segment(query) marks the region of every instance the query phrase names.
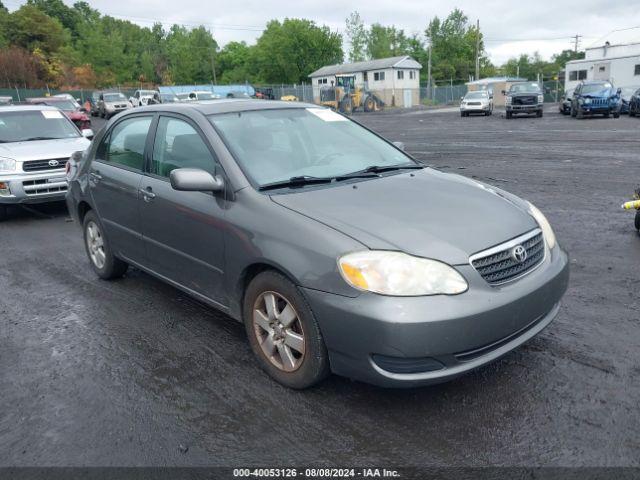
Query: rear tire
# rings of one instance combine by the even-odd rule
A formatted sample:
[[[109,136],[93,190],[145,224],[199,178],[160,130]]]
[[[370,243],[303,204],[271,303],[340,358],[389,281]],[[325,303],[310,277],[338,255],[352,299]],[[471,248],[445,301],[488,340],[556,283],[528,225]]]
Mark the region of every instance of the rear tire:
[[[5,205],[0,205],[0,222],[5,221],[8,215],[8,207]]]
[[[322,381],[330,372],[328,354],[318,325],[306,300],[297,287],[280,273],[273,271],[265,271],[256,276],[251,282],[246,290],[243,302],[243,319],[250,345],[261,368],[278,382],[285,386],[296,389],[308,388]]]
[[[84,242],[86,251],[92,268],[97,275],[102,279],[109,280],[122,277],[128,268],[128,264],[114,256],[101,224],[94,212],[91,209],[85,216],[83,223]]]
[[[375,110],[375,101],[371,96],[367,96],[367,97],[364,102],[364,106],[363,107],[365,112],[371,112]]]

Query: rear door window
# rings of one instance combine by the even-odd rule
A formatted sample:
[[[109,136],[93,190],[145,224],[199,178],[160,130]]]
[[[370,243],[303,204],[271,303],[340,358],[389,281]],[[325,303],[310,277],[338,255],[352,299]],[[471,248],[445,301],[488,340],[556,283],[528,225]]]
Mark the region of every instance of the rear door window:
[[[119,122],[104,139],[98,150],[98,158],[103,161],[115,165],[138,171],[142,171],[144,163],[144,153],[147,137],[152,120],[152,116],[137,116]]]

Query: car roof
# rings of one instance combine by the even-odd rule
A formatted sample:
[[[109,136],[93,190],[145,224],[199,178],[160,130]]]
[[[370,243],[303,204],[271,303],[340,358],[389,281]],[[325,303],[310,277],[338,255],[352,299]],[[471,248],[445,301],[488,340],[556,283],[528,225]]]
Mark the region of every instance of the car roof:
[[[273,101],[256,99],[242,99],[231,98],[227,99],[223,99],[204,101],[197,101],[186,103],[162,104],[142,107],[131,110],[127,113],[132,113],[144,111],[169,111],[179,113],[187,113],[191,111],[197,111],[205,115],[261,110],[283,109],[304,108],[325,108],[314,104],[299,102]]]
[[[587,81],[583,81],[582,83],[583,85],[596,84],[600,84],[607,83],[612,84],[612,82],[608,80],[591,80]]]
[[[8,105],[2,107],[1,112],[11,111],[58,111],[60,110],[56,107],[44,105]]]

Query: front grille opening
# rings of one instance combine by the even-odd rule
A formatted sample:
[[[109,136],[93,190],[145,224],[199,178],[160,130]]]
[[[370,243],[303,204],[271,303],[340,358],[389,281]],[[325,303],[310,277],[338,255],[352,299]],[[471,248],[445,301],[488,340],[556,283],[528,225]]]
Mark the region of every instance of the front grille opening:
[[[519,330],[497,341],[487,345],[470,350],[454,354],[456,359],[461,362],[467,362],[487,354],[495,350],[508,343],[515,338],[525,333],[534,327],[545,318],[546,315],[542,315]]]
[[[374,354],[372,357],[373,361],[382,369],[388,372],[403,374],[428,372],[442,369],[446,367],[438,360],[428,357],[412,358],[396,357]]]
[[[533,269],[543,261],[545,254],[545,247],[542,233],[540,232],[534,236],[525,240],[519,244],[526,250],[526,260],[522,262],[515,259],[512,254],[514,242],[509,242],[509,246],[497,252],[484,256],[477,256],[471,263],[478,273],[491,285],[498,285],[515,279],[527,273]]]
[[[51,183],[46,179],[23,181],[23,189],[26,195],[30,195],[49,194],[65,192],[67,191],[67,184],[65,178],[57,179],[55,183]]]

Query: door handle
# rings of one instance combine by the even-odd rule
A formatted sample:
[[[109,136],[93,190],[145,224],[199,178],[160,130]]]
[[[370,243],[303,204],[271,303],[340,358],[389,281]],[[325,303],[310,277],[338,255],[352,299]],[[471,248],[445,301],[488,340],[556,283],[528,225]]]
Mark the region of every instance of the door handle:
[[[90,176],[96,183],[102,180],[102,176],[98,173],[100,172],[92,172],[91,171]]]
[[[138,191],[143,195],[143,199],[145,202],[149,202],[155,198],[156,194],[152,192],[151,186],[146,188],[142,188]]]

